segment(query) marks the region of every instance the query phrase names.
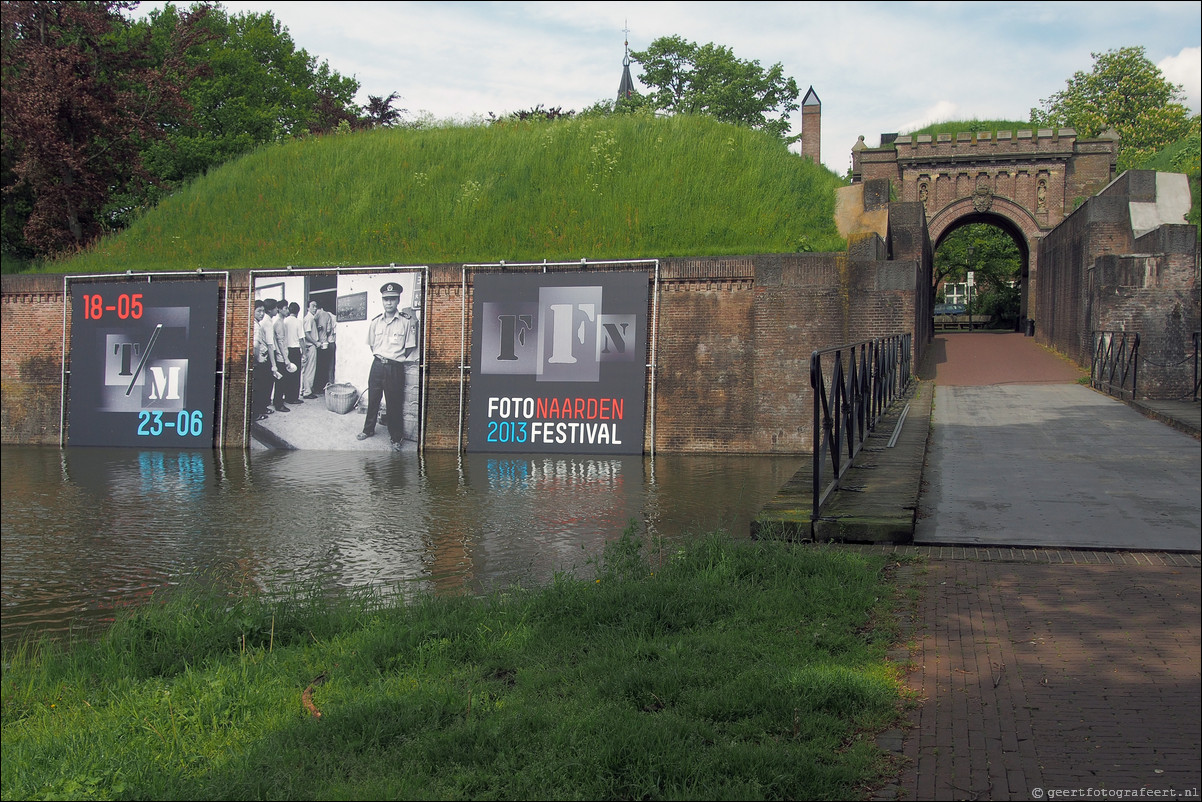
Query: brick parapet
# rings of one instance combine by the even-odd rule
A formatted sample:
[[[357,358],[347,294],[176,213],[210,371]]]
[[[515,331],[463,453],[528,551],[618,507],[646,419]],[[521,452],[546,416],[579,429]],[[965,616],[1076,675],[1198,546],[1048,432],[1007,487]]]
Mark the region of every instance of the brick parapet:
[[[1156,202],[1155,172],[1128,172],[1086,202],[1040,242],[1039,318],[1036,329],[1037,339],[1087,367],[1092,361],[1096,331],[1138,332],[1141,336],[1139,378],[1141,398],[1166,399],[1190,395],[1193,381],[1192,333],[1200,329],[1200,303],[1196,226],[1183,224],[1165,224],[1137,239],[1132,232],[1130,204]]]
[[[974,160],[1012,160],[1016,158],[1067,158],[1074,152],[1077,139],[1075,129],[1026,129],[992,132],[964,132],[956,134],[922,135],[905,135],[897,137],[894,144],[900,162],[934,159],[942,161],[962,158]]]

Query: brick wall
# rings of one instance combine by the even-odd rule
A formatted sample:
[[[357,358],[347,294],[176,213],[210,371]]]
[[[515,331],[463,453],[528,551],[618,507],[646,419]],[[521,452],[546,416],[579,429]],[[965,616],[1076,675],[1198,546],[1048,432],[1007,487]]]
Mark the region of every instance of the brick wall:
[[[0,300],[0,324],[2,328],[0,367],[0,425],[5,443],[58,444],[62,403],[62,387],[64,320],[63,303],[64,282],[62,276],[19,276],[4,276],[3,294]]]
[[[649,277],[649,314],[657,312],[656,373],[648,372],[648,412],[643,449],[669,452],[802,453],[810,448],[809,357],[815,349],[902,332],[916,333],[926,295],[920,260],[885,261],[886,244],[877,238],[844,254],[794,254],[660,260],[658,296]],[[2,434],[4,443],[58,444],[62,388],[64,308],[63,276],[3,276]],[[429,271],[425,446],[430,449],[455,449],[459,441],[461,396],[465,431],[470,374],[461,386],[461,352],[470,359],[471,275],[457,265],[433,265]],[[227,447],[246,447],[246,385],[250,311],[249,271],[231,271],[219,304],[228,311],[224,351],[224,442]],[[910,244],[898,249],[924,253],[920,238],[909,232]],[[914,340],[918,349],[926,342],[920,331]]]
[[[1193,380],[1193,333],[1200,329],[1199,277],[1196,227],[1186,224],[1165,224],[1136,239],[1131,225],[1131,204],[1156,202],[1156,174],[1150,171],[1129,171],[1079,208],[1040,243],[1039,316],[1036,329],[1037,340],[1058,350],[1084,366],[1091,365],[1096,331],[1124,331],[1140,333],[1139,396],[1156,399],[1189,397]]]

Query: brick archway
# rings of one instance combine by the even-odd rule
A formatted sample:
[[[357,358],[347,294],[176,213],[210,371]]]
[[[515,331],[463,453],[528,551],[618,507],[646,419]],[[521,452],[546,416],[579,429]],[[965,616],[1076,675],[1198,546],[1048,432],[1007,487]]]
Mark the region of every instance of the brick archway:
[[[1022,307],[1024,317],[1035,318],[1038,241],[1087,198],[1093,196],[1114,178],[1117,154],[1117,137],[1103,135],[1100,139],[1080,140],[1073,129],[1028,130],[905,136],[882,134],[882,147],[868,149],[862,139],[852,150],[852,182],[887,179],[897,201],[921,203],[926,211],[931,242],[936,244],[946,233],[964,223],[979,220],[1001,226],[1022,243],[1027,252]]]
[[[1008,198],[993,198],[986,208],[980,199],[965,198],[953,202],[938,211],[928,222],[928,230],[934,252],[944,239],[955,230],[965,225],[976,223],[991,225],[1001,229],[1011,236],[1020,250],[1022,261],[1020,276],[1020,318],[1031,317],[1033,295],[1029,294],[1037,276],[1038,242],[1043,236],[1038,222],[1026,208]]]

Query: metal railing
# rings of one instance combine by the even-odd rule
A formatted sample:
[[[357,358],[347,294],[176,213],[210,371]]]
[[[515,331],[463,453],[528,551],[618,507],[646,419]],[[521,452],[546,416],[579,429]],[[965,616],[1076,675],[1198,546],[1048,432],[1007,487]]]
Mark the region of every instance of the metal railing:
[[[813,392],[813,496],[812,519],[817,519],[822,505],[839,486],[840,481],[878,421],[894,400],[906,390],[912,378],[912,335],[905,333],[814,351],[811,357],[811,385]],[[824,370],[824,357],[830,373]]]
[[[1091,368],[1091,386],[1121,399],[1127,398],[1135,400],[1137,391],[1140,335],[1134,332],[1116,331],[1100,331],[1094,333],[1094,345]]]
[[[1202,360],[1200,360],[1200,351],[1199,346],[1202,339],[1202,332],[1193,332],[1192,337],[1194,353],[1193,354],[1193,379],[1192,400],[1196,402],[1200,400],[1200,367],[1202,367]]]

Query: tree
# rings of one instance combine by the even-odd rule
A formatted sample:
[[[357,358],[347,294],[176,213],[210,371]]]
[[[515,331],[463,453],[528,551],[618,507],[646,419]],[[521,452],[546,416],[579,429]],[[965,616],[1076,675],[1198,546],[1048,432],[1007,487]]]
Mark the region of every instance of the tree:
[[[801,135],[789,137],[789,114],[798,109],[799,90],[794,79],[785,77],[780,62],[765,71],[757,61],[744,61],[736,58],[730,49],[710,43],[700,47],[677,36],[657,38],[645,51],[631,51],[630,57],[645,69],[638,79],[653,90],[648,96],[655,110],[676,114],[706,114],[720,120],[766,131],[788,142],[795,142]]]
[[[1166,80],[1160,70],[1146,58],[1144,47],[1126,47],[1102,53],[1092,53],[1095,63],[1092,72],[1076,72],[1064,89],[1041,101],[1042,109],[1031,109],[1031,123],[1043,127],[1072,127],[1082,137],[1095,138],[1111,127],[1120,135],[1119,169],[1127,169],[1139,164],[1158,150],[1190,133],[1190,116],[1187,108],[1179,102],[1184,98],[1182,87]]]
[[[503,117],[498,117],[492,112],[487,113],[487,121],[492,125],[501,125],[514,121],[553,121],[570,119],[576,115],[572,109],[566,111],[559,107],[544,108],[541,104],[536,104],[533,108],[514,111]]]
[[[364,110],[365,120],[370,127],[389,127],[397,125],[400,121],[401,116],[406,110],[392,108],[393,103],[400,99],[400,95],[395,91],[385,98],[372,95],[367,96],[369,101]]]
[[[957,229],[944,239],[935,253],[933,291],[937,291],[944,282],[965,282],[969,270],[973,271],[978,301],[973,306],[973,311],[1003,319],[1017,319],[1021,291],[1014,285],[1020,274],[1022,259],[1020,252],[1012,237],[1001,229],[987,224],[969,224]]]
[[[154,178],[145,170],[141,154],[146,143],[164,135],[166,121],[182,116],[185,109],[176,75],[167,62],[154,63],[144,37],[129,36],[122,11],[135,4],[127,2],[7,2],[3,2],[2,104],[5,169],[5,226],[29,204],[23,227],[24,244],[43,255],[80,248],[113,226],[113,215],[108,207],[114,196],[138,194]]]
[[[204,17],[204,36],[192,42],[182,57],[194,74],[183,93],[191,109],[191,117],[172,126],[165,141],[151,148],[146,159],[154,172],[172,185],[199,175],[262,144],[313,133],[329,133],[345,121],[353,127],[359,123],[358,108],[352,102],[359,82],[342,76],[297,47],[286,29],[268,12],[230,15],[217,6]],[[169,3],[134,25],[149,31],[158,57],[165,60],[187,15]]]

